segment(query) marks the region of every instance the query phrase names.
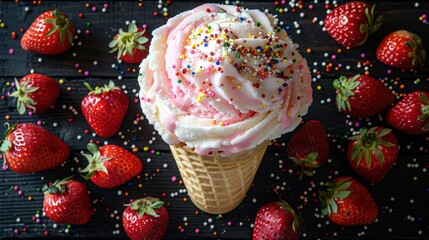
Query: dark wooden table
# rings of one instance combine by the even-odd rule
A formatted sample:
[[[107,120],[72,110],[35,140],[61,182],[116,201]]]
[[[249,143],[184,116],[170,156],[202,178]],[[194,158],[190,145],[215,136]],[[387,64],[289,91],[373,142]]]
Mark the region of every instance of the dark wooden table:
[[[331,81],[342,74],[348,76],[368,71],[371,75],[385,82],[396,92],[399,101],[401,94],[419,89],[429,91],[429,62],[414,72],[405,72],[387,67],[377,60],[374,53],[378,42],[387,34],[398,29],[406,29],[422,36],[425,48],[429,50],[429,27],[426,21],[429,8],[429,2],[377,3],[377,12],[383,14],[385,20],[381,29],[372,36],[364,46],[349,51],[335,43],[327,34],[320,23],[326,15],[326,8],[333,8],[333,4],[295,1],[285,3],[270,1],[244,1],[241,5],[277,13],[282,25],[299,45],[302,55],[307,58],[313,73],[314,102],[304,120],[319,119],[326,127],[329,137],[331,154],[329,162],[317,170],[314,176],[298,180],[298,169],[287,158],[284,148],[293,133],[287,134],[269,147],[248,195],[240,206],[231,212],[223,215],[212,215],[199,211],[189,200],[177,168],[168,147],[145,120],[138,103],[137,64],[119,64],[114,58],[115,54],[109,53],[108,43],[120,28],[126,28],[126,21],[135,20],[139,25],[146,24],[149,31],[165,23],[164,10],[170,17],[199,5],[199,1],[161,1],[161,9],[158,1],[87,1],[77,2],[37,1],[0,1],[0,123],[30,122],[39,124],[65,141],[71,148],[72,154],[64,165],[48,171],[24,175],[7,170],[0,171],[0,238],[73,238],[106,239],[127,238],[120,223],[125,202],[148,195],[159,197],[166,202],[170,218],[166,239],[250,239],[256,211],[264,203],[281,198],[291,203],[302,215],[305,232],[301,239],[429,239],[429,157],[429,135],[412,136],[393,130],[400,143],[400,153],[396,164],[384,181],[375,185],[369,184],[355,174],[347,163],[345,152],[348,137],[361,126],[386,126],[382,115],[368,119],[352,119],[337,111],[334,102],[335,94]],[[379,207],[379,216],[376,222],[368,226],[346,227],[337,226],[321,215],[317,195],[322,183],[341,175],[349,175],[358,179],[368,187]],[[122,146],[138,155],[144,166],[140,175],[124,185],[113,189],[102,189],[83,179],[77,170],[87,164],[80,153],[91,139],[102,144],[110,143]],[[103,85],[112,79],[127,91],[131,104],[119,134],[109,139],[103,139],[93,135],[80,110],[80,102],[87,92],[83,85],[85,81],[94,86]],[[96,211],[88,224],[81,226],[55,224],[42,214],[43,193],[40,188],[45,184],[72,174],[87,185]],[[23,32],[40,13],[58,7],[71,18],[79,32],[72,48],[60,56],[44,56],[26,52],[19,45]],[[14,99],[8,97],[8,93],[14,90],[10,85],[15,78],[20,78],[32,71],[50,76],[61,82],[61,95],[54,108],[45,113],[33,116],[17,114]],[[17,34],[17,39],[12,38],[13,31]]]

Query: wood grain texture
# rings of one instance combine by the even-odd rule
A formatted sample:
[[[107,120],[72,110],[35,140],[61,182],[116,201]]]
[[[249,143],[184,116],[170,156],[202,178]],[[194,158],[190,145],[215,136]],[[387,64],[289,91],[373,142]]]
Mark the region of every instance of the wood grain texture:
[[[152,15],[154,11],[162,13],[158,6],[158,1],[142,1],[142,6],[136,1],[90,1],[90,7],[85,6],[86,2],[74,2],[44,1],[39,5],[28,1],[0,1],[0,23],[6,24],[0,31],[0,123],[28,122],[39,123],[45,128],[61,138],[70,146],[72,153],[65,165],[51,170],[33,174],[21,175],[8,170],[0,171],[0,238],[28,238],[43,239],[46,231],[51,238],[126,239],[120,219],[126,202],[148,195],[160,197],[168,204],[167,209],[170,215],[169,229],[164,239],[250,239],[255,215],[259,207],[269,201],[284,199],[301,212],[306,232],[301,239],[429,239],[429,174],[429,135],[411,136],[395,130],[401,148],[397,163],[382,183],[374,185],[369,184],[355,174],[347,163],[345,152],[348,137],[361,126],[386,126],[382,115],[369,119],[352,119],[337,111],[334,103],[335,91],[332,86],[332,80],[342,74],[350,76],[368,70],[371,75],[386,82],[396,93],[407,93],[417,89],[429,91],[429,63],[412,73],[388,68],[375,58],[375,50],[378,43],[386,34],[398,29],[407,29],[421,36],[426,49],[429,49],[429,27],[418,18],[428,13],[429,3],[422,1],[417,8],[414,2],[377,2],[377,12],[382,13],[385,20],[381,29],[369,38],[365,45],[357,49],[347,50],[337,44],[328,36],[319,23],[326,16],[325,1],[317,3],[304,3],[302,9],[296,8],[294,13],[289,3],[280,6],[289,9],[287,13],[277,13],[280,20],[295,42],[299,43],[301,53],[308,61],[313,71],[314,102],[304,120],[320,119],[328,131],[331,152],[329,162],[317,170],[313,177],[298,181],[298,169],[287,159],[285,146],[293,133],[286,134],[269,147],[248,195],[240,206],[231,212],[220,216],[199,212],[189,200],[169,148],[146,121],[137,102],[138,85],[137,80],[138,65],[118,64],[113,53],[109,53],[108,43],[120,28],[126,28],[126,21],[136,20],[138,24],[147,24],[150,31],[167,22],[164,17]],[[376,201],[380,211],[376,222],[368,226],[348,227],[337,226],[320,214],[320,205],[317,195],[322,183],[342,175],[354,176],[366,185]],[[83,179],[77,171],[87,164],[81,154],[90,140],[119,145],[131,150],[135,147],[144,166],[141,174],[123,186],[112,189],[102,189]],[[40,190],[43,185],[72,174],[87,185],[96,210],[90,222],[84,226],[57,225],[42,215],[43,194]],[[109,139],[102,139],[93,135],[80,110],[80,102],[88,91],[82,84],[86,82],[93,86],[103,85],[112,79],[127,92],[131,104],[119,134]],[[26,52],[20,48],[21,28],[25,30],[42,11],[59,8],[69,16],[80,31],[75,40],[72,49],[59,56],[44,56]],[[52,110],[36,116],[18,115],[14,99],[8,97],[8,93],[15,89],[9,84],[31,71],[44,74],[63,81],[60,98]],[[199,5],[203,1],[173,1],[167,8],[170,17]],[[242,6],[276,13],[274,1],[243,1]],[[11,39],[11,32],[18,33],[18,39]],[[329,73],[326,68],[331,62],[333,66]],[[101,12],[105,3],[109,4],[105,12]],[[367,68],[361,66],[365,61],[369,61]],[[295,20],[299,25],[298,30],[294,25]],[[307,53],[309,47],[313,52]]]

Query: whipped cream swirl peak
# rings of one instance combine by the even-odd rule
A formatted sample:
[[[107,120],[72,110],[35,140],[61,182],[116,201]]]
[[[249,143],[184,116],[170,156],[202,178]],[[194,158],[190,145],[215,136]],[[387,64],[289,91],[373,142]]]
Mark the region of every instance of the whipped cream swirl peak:
[[[311,77],[306,61],[299,53],[297,44],[293,43],[284,30],[276,26],[275,18],[271,15],[257,10],[249,10],[235,6],[225,5],[205,4],[169,19],[167,23],[154,31],[148,57],[141,63],[138,81],[141,88],[139,94],[142,109],[148,120],[168,144],[183,142],[203,155],[215,152],[221,152],[225,154],[234,153],[253,148],[264,141],[277,138],[295,128],[306,113],[312,101]]]

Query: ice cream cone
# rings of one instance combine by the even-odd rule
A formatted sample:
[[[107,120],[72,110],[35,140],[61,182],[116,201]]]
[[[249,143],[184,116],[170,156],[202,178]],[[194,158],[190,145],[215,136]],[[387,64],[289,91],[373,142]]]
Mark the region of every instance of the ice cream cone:
[[[270,141],[266,141],[252,149],[229,155],[216,154],[208,155],[199,155],[192,149],[183,143],[174,145],[170,145],[171,150],[176,161],[189,196],[194,204],[200,209],[205,212],[213,214],[222,214],[230,211],[237,207],[243,200],[255,176],[268,145]]]
[[[225,213],[237,207],[245,197],[256,173],[269,141],[294,130],[299,124],[312,102],[311,72],[306,61],[298,51],[298,45],[293,42],[284,29],[278,26],[276,17],[263,11],[248,9],[226,4],[204,4],[191,10],[185,11],[169,19],[167,23],[153,31],[148,56],[141,62],[138,81],[140,87],[139,98],[143,113],[148,121],[171,148],[189,195],[194,204],[205,212],[214,214]],[[215,154],[207,155],[210,151]]]

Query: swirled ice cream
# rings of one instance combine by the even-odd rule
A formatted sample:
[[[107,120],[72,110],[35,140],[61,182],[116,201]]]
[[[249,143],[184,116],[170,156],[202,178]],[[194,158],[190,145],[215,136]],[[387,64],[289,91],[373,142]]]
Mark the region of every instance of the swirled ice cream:
[[[267,140],[274,139],[294,129],[306,113],[312,101],[311,77],[306,60],[297,52],[298,45],[292,42],[284,30],[276,26],[276,20],[272,15],[256,10],[247,10],[240,7],[225,5],[205,4],[169,19],[165,25],[154,30],[148,57],[141,63],[138,81],[141,89],[139,93],[142,110],[149,122],[154,126],[165,142],[171,145],[184,142],[202,156],[216,151],[228,154],[250,149]]]

